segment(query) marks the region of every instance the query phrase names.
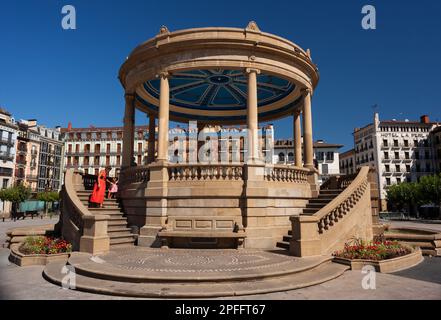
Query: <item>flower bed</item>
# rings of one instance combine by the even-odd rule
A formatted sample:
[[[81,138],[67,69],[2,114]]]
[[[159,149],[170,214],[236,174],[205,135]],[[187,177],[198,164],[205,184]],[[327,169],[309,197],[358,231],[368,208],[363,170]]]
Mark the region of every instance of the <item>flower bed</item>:
[[[12,244],[9,259],[12,262],[20,266],[44,265],[54,261],[67,261],[72,251],[72,245],[61,239],[46,237],[27,237],[23,243],[19,244]]]
[[[26,255],[45,254],[51,254],[70,253],[72,250],[72,245],[66,241],[62,239],[53,238],[49,237],[27,237],[23,243],[20,248],[20,252]]]
[[[359,270],[368,265],[374,266],[377,272],[390,273],[409,268],[418,264],[424,260],[420,249],[401,244],[396,241],[383,241],[367,242],[357,241],[353,244],[346,244],[344,249],[333,254],[334,258],[334,262],[340,263],[351,266],[351,270]]]
[[[413,251],[410,247],[402,245],[396,241],[378,241],[376,242],[360,242],[353,245],[346,244],[344,249],[342,251],[338,251],[333,254],[333,256],[352,260],[357,259],[372,260],[377,261],[391,259],[409,254]]]

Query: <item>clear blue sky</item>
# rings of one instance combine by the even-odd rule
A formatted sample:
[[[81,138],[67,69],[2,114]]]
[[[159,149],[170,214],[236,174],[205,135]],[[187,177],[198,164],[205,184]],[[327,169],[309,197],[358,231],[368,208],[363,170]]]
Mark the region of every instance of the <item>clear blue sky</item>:
[[[352,146],[352,128],[368,124],[372,119],[372,105],[378,104],[381,119],[401,118],[418,119],[421,114],[429,114],[433,120],[441,119],[441,0],[402,1],[394,0],[371,1],[345,0],[335,1],[249,0],[185,1],[53,0],[23,1],[0,1],[0,104],[14,114],[17,119],[36,118],[47,126],[66,125],[70,120],[75,127],[92,125],[99,126],[121,125],[124,105],[123,91],[117,77],[119,67],[134,47],[157,34],[160,26],[166,24],[170,30],[194,27],[222,26],[245,27],[250,20],[255,20],[262,30],[288,38],[304,48],[310,48],[321,73],[321,79],[313,100],[314,138]],[[366,4],[374,4],[377,10],[377,31],[366,31],[361,28],[361,8]],[[77,12],[77,31],[66,31],[61,28],[61,7],[68,4],[75,5]],[[291,137],[292,119],[287,119],[276,122],[276,137]],[[138,117],[137,123],[147,123],[147,119]]]

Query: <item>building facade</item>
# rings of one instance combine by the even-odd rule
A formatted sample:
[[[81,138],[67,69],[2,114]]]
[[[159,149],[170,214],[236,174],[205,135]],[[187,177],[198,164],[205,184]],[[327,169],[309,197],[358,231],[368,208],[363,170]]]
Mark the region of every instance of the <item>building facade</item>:
[[[356,150],[352,149],[340,154],[340,173],[343,175],[348,175],[356,173],[355,166],[355,161],[356,163],[355,156],[355,151]]]
[[[40,136],[40,147],[38,169],[38,175],[37,190],[38,192],[49,191],[57,191],[61,189],[62,181],[63,155],[64,144],[61,135],[61,128],[58,127],[54,129],[48,128],[44,126],[38,126],[37,129]]]
[[[68,128],[61,129],[62,135],[62,139],[64,142],[64,168],[68,169],[71,168],[82,169],[85,173],[96,175],[107,166],[111,167],[110,176],[118,176],[122,163],[123,137],[123,127],[114,127],[98,128],[94,127],[86,128],[73,128],[70,124]],[[147,164],[148,148],[147,140],[149,131],[147,126],[137,126],[135,130],[134,145],[134,157],[133,162],[139,165]]]
[[[339,155],[339,150],[344,145],[327,143],[321,139],[313,143],[314,161],[314,165],[319,171],[319,183],[323,182],[331,176],[340,174]],[[274,144],[273,164],[289,164],[294,165],[295,161],[294,143],[293,140],[276,140]]]
[[[393,120],[381,121],[377,112],[372,123],[362,128],[355,129],[354,134],[355,165],[356,170],[362,166],[369,166],[377,170],[378,178],[378,184],[381,202],[381,209],[386,211],[387,207],[386,198],[387,189],[391,185],[403,182],[414,182],[424,175],[433,174],[435,165],[434,154],[429,138],[431,131],[439,125],[430,121],[428,116],[422,116],[420,121],[411,121],[407,120],[401,121]]]
[[[436,172],[439,173],[441,172],[441,126],[437,127],[431,131],[430,138],[432,148],[434,156],[434,167]]]
[[[37,192],[38,176],[38,169],[40,145],[40,135],[37,129],[37,120],[19,120],[18,125],[17,152],[15,174],[15,183],[24,185],[31,188],[32,192]]]
[[[9,112],[0,108],[0,187],[3,189],[11,187],[13,184],[15,166],[16,154],[16,148],[18,128],[14,120]],[[2,216],[10,211],[10,203],[4,202],[0,200],[0,209],[2,212]]]

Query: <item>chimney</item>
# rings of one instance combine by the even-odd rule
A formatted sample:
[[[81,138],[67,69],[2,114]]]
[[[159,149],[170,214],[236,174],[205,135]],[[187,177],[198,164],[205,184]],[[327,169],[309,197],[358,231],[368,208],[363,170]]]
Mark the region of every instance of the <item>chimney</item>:
[[[430,123],[430,120],[428,115],[424,115],[419,119],[421,119],[421,123],[428,124]]]
[[[69,120],[67,131],[71,131],[72,129],[72,124]]]

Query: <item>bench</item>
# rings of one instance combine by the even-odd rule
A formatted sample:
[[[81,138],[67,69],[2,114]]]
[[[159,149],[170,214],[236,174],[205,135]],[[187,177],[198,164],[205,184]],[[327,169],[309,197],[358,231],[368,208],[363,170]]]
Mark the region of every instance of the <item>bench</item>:
[[[168,219],[167,226],[158,233],[162,248],[168,248],[173,241],[174,238],[185,238],[195,245],[213,244],[218,239],[232,239],[237,249],[243,248],[243,244],[246,237],[246,234],[243,227],[235,220],[242,217],[224,217],[220,216],[218,217],[169,217]]]

